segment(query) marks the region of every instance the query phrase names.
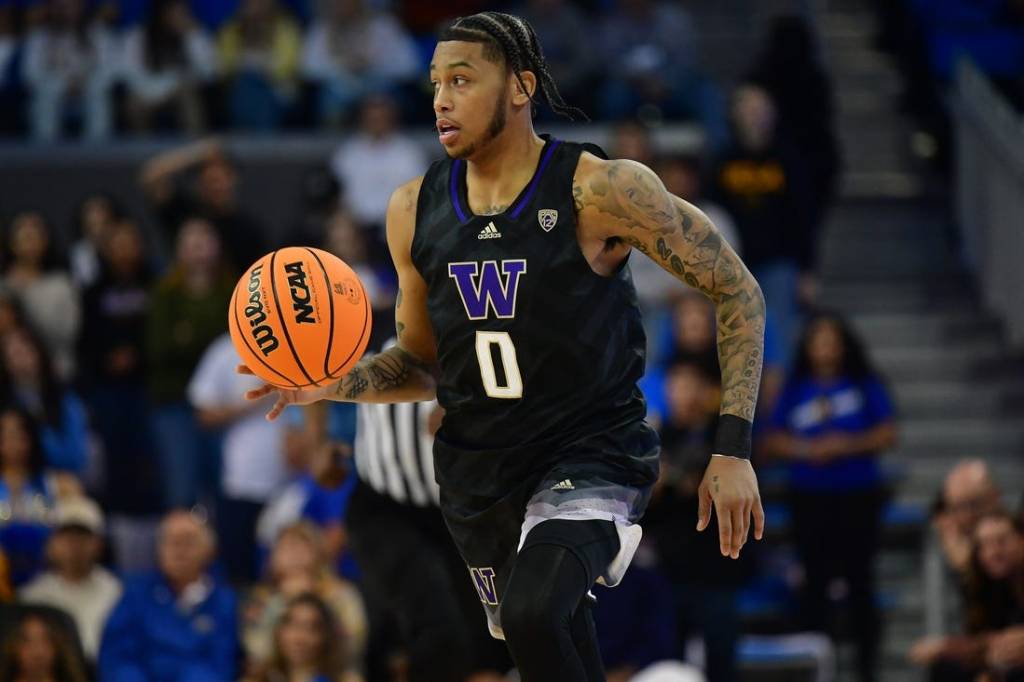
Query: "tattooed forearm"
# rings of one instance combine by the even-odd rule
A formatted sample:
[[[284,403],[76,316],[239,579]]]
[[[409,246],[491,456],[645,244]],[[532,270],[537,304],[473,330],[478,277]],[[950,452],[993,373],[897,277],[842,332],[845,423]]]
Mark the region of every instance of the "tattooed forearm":
[[[396,346],[386,350],[379,354],[363,359],[337,383],[332,399],[340,401],[381,402],[400,402],[404,400],[422,400],[433,396],[424,396],[425,391],[433,392],[434,380],[429,368],[407,352]]]
[[[686,284],[702,292],[715,303],[718,323],[718,352],[722,375],[722,413],[753,420],[762,366],[765,303],[760,288],[750,273],[702,212],[667,192],[655,174],[643,165],[625,161],[603,163],[602,172],[591,174],[586,183],[575,183],[583,189],[573,198],[598,221],[611,227],[611,233],[642,252]]]

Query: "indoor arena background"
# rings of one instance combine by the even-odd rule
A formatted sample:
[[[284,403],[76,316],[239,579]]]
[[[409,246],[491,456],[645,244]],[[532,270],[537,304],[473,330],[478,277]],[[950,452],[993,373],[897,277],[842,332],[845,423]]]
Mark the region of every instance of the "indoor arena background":
[[[343,625],[346,680],[360,680],[369,627],[359,599],[361,572],[346,551],[345,503],[352,485],[353,409],[301,412],[270,426],[241,402],[230,351],[224,352],[227,299],[239,270],[271,247],[319,244],[356,267],[374,300],[376,333],[387,335],[396,287],[381,235],[387,195],[438,156],[426,71],[436,27],[452,16],[495,8],[519,13],[534,24],[564,98],[591,114],[590,124],[566,123],[541,110],[535,127],[652,165],[671,191],[705,209],[751,267],[768,298],[769,325],[754,455],[768,519],[766,538],[723,569],[712,543],[694,537],[692,515],[679,515],[675,553],[649,538],[621,588],[599,591],[598,627],[610,679],[622,682],[658,660],[685,660],[696,668],[656,679],[701,679],[697,669],[733,641],[740,680],[855,680],[874,676],[882,680],[1016,680],[1024,669],[1024,541],[1020,529],[1024,470],[1024,116],[1024,3],[1017,0],[583,0],[525,0],[522,5],[388,0],[0,0],[0,612],[0,678],[16,680],[34,623],[50,628],[54,665],[84,656],[86,674],[103,681],[148,680],[130,667],[156,658],[173,667],[188,638],[213,633],[205,681],[255,679],[274,646],[275,598],[296,569],[274,553],[318,553],[317,575]],[[692,495],[693,466],[709,453],[708,425],[717,408],[717,365],[711,304],[635,257],[631,261],[647,320],[649,419],[662,429],[670,488]],[[207,529],[220,536],[200,598],[221,600],[202,623],[152,603],[133,606],[165,619],[167,641],[122,646],[103,637],[106,619],[120,601],[143,598],[118,583],[161,568],[158,543],[202,543]],[[840,375],[820,380],[814,347],[825,329],[842,331]],[[840,459],[861,452],[851,469],[794,465],[802,457]],[[64,563],[86,561],[91,580],[74,585],[59,578]],[[842,416],[845,438],[815,435],[815,423]],[[808,504],[807,491],[836,493],[828,506]],[[394,679],[402,679],[401,644],[390,648]],[[830,381],[850,383],[851,391],[815,394]],[[55,542],[67,525],[81,529],[75,542]]]

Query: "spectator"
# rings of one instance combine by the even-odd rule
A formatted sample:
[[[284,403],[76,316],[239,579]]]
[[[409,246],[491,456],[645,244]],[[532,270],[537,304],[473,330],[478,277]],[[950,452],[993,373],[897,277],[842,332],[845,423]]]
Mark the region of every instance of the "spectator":
[[[9,2],[0,7],[0,135],[13,136],[21,132],[24,96],[21,80],[19,76],[19,67],[21,42],[16,23],[15,7]]]
[[[0,548],[0,604],[9,603],[13,598],[13,591],[11,583],[10,568],[5,554]]]
[[[18,298],[29,322],[41,335],[54,359],[54,366],[59,378],[70,379],[74,372],[73,354],[80,323],[80,311],[77,293],[57,257],[51,228],[38,212],[24,212],[15,216],[4,241],[4,256],[3,263],[4,283]]]
[[[695,530],[698,490],[704,469],[711,454],[719,398],[716,384],[699,365],[684,362],[672,366],[666,379],[667,413],[660,430],[662,441],[662,460],[661,473],[646,519],[645,528],[656,552],[662,571],[671,583],[681,637],[675,650],[682,653],[687,636],[702,635],[705,647],[706,672],[709,682],[723,682],[736,679],[736,648],[741,632],[737,594],[749,568],[749,555],[738,562],[722,556],[718,549],[718,533],[713,527],[701,534]]]
[[[635,119],[626,119],[613,126],[609,143],[612,158],[618,158],[632,160],[653,167],[655,160],[655,151],[650,129],[647,125]]]
[[[674,604],[665,597],[671,594],[671,587],[660,572],[650,567],[635,563],[616,587],[612,590],[596,585],[594,589],[600,606],[593,610],[601,658],[607,671],[607,682],[630,682],[638,672],[658,662],[677,659],[678,643]]]
[[[672,307],[670,338],[663,351],[662,365],[683,362],[695,364],[708,376],[719,376],[714,310],[709,300],[694,292],[686,292],[677,296]]]
[[[393,268],[389,263],[382,262],[383,258],[371,253],[372,240],[359,226],[351,214],[339,209],[327,217],[323,238],[323,248],[342,259],[355,271],[364,287],[374,312],[383,312],[393,307],[395,292],[397,285]],[[389,331],[386,325],[381,325],[385,332]]]
[[[922,640],[911,649],[910,656],[913,661],[929,667],[929,679],[933,682],[969,682],[983,678],[1013,681],[1024,679],[1024,532],[1010,514],[1000,511],[993,511],[982,515],[975,527],[967,582],[965,634]]]
[[[697,48],[696,33],[690,16],[677,4],[652,0],[624,0],[616,4],[601,26],[599,45],[606,63],[610,66],[601,96],[601,112],[605,119],[618,120],[635,116],[643,105],[655,106],[667,117],[700,118],[701,102],[695,98],[697,78],[696,60]]]
[[[88,678],[84,665],[67,633],[51,618],[39,611],[29,610],[24,613],[15,627],[9,631],[3,641],[3,649],[0,655],[0,679],[12,682],[87,682]]]
[[[4,288],[0,286],[0,340],[9,332],[13,330],[23,328],[26,324],[25,317],[18,299],[16,295]]]
[[[84,0],[51,0],[47,4],[46,21],[31,30],[25,39],[22,76],[30,93],[28,117],[33,138],[49,141],[60,136],[67,119],[74,117],[81,121],[84,134],[92,139],[108,136],[112,127],[111,92],[117,69],[117,39],[108,28],[98,21],[90,21]]]
[[[79,286],[85,287],[95,282],[100,275],[100,250],[110,228],[120,216],[120,211],[113,196],[100,192],[87,195],[78,206],[75,216],[75,224],[76,240],[70,251],[70,268],[73,281]]]
[[[884,385],[870,363],[860,340],[840,317],[821,313],[809,319],[798,346],[794,367],[770,419],[770,433],[765,444],[769,452],[789,462],[789,479],[794,536],[805,573],[803,604],[804,626],[819,631],[828,631],[829,583],[842,577],[847,585],[858,652],[858,672],[861,680],[875,680],[881,621],[876,607],[874,569],[880,534],[882,475],[877,461],[879,453],[895,444],[896,430],[892,404]]]
[[[126,583],[124,595],[110,616],[103,634],[98,665],[99,680],[106,682],[219,682],[236,679],[237,633],[236,599],[234,593],[209,571],[216,550],[213,530],[187,511],[176,510],[167,515],[161,524],[158,546],[158,570]]]
[[[806,167],[795,150],[776,134],[776,107],[766,90],[747,83],[736,90],[733,102],[734,143],[723,155],[715,174],[714,199],[723,206],[734,219],[742,244],[745,262],[756,277],[766,297],[768,308],[774,319],[785,348],[793,347],[799,326],[798,291],[800,278],[814,272],[815,240],[808,217],[808,207],[811,202]]]
[[[37,427],[29,414],[17,408],[7,407],[0,411],[0,507],[6,522],[0,524],[0,547],[10,560],[11,580],[17,587],[35,575],[42,567],[45,544],[51,530],[52,510],[57,498],[79,492],[79,485],[73,477],[48,471]]]
[[[245,682],[361,682],[362,678],[346,654],[347,633],[338,626],[335,618],[327,604],[315,594],[304,593],[290,600],[275,629],[273,655],[264,672],[247,677]]]
[[[991,477],[987,464],[981,459],[969,459],[958,463],[946,477],[939,506],[933,522],[939,536],[943,553],[950,568],[963,580],[968,574],[973,546],[972,537],[977,523],[982,515],[995,511],[1000,507],[1001,497],[1000,491]]]
[[[345,193],[344,203],[361,223],[383,229],[385,215],[392,188],[422,173],[427,165],[424,153],[419,145],[398,129],[398,111],[393,101],[387,96],[379,94],[367,98],[362,107],[358,132],[344,143],[334,154],[331,164],[335,174]]]
[[[275,626],[285,612],[289,600],[307,593],[313,593],[323,600],[346,635],[347,645],[341,653],[353,671],[364,654],[367,632],[366,616],[358,590],[350,583],[338,577],[329,567],[324,555],[321,536],[314,527],[307,523],[301,522],[283,529],[270,555],[268,569],[269,583],[255,590],[246,609],[246,621],[244,629],[244,642],[249,661],[262,670],[273,658]]]
[[[187,385],[206,348],[226,330],[226,313],[235,281],[222,266],[221,245],[211,224],[206,219],[194,218],[185,221],[178,236],[176,261],[169,273],[153,289],[147,325],[146,342],[150,395],[153,402],[153,428],[168,507],[189,506],[198,502],[201,484],[202,441],[192,409],[187,400]]]
[[[55,374],[45,346],[25,326],[8,332],[0,341],[0,398],[11,404],[16,404],[27,410],[37,421],[47,466],[81,475],[87,467],[89,440],[86,409],[78,396],[61,382]]]
[[[751,79],[764,87],[777,105],[780,134],[790,141],[808,167],[807,219],[811,233],[819,233],[827,211],[835,196],[841,161],[834,121],[832,86],[810,28],[803,17],[796,15],[782,15],[773,20],[767,39],[755,63]],[[801,282],[801,300],[814,301],[817,287],[815,278],[808,272]]]
[[[321,122],[333,126],[340,124],[364,97],[372,93],[393,92],[419,75],[420,64],[415,44],[406,30],[390,13],[367,6],[366,0],[322,0],[305,42],[302,60],[303,75],[318,86],[318,111]]]
[[[565,0],[527,0],[513,13],[529,22],[537,35],[539,44],[543,45],[545,60],[554,81],[558,83],[565,100],[587,111],[591,109],[600,73],[600,65],[590,40],[592,28],[586,17],[574,4]],[[547,109],[541,109],[541,116],[549,115]]]
[[[236,270],[241,271],[266,253],[265,233],[259,223],[241,207],[238,195],[238,172],[216,140],[204,140],[160,154],[145,163],[140,174],[140,179],[147,197],[154,207],[166,239],[176,240],[179,229],[190,218],[198,216],[205,218],[215,227],[224,249],[225,257]],[[181,176],[193,169],[197,171],[193,188],[184,182]]]
[[[159,512],[156,478],[147,394],[146,321],[150,303],[151,275],[148,267],[142,235],[133,221],[122,218],[109,228],[100,246],[101,265],[98,280],[83,293],[83,328],[79,352],[81,381],[94,426],[103,445],[104,477],[103,507],[110,514],[113,545],[118,564],[121,568],[134,564],[127,554],[138,542],[121,540],[126,519],[139,519]],[[153,554],[150,546],[146,559]]]
[[[59,501],[55,509],[54,533],[49,538],[47,549],[50,570],[38,576],[19,590],[19,600],[26,603],[48,605],[66,612],[73,617],[87,658],[94,662],[98,654],[101,635],[108,616],[121,595],[121,585],[117,578],[98,564],[102,549],[104,530],[103,516],[98,506],[87,498],[78,496]]]
[[[220,32],[218,39],[218,50],[221,69],[228,82],[228,107],[230,121],[234,127],[253,130],[267,131],[277,129],[283,123],[286,112],[297,94],[298,74],[302,38],[298,24],[273,0],[242,0],[236,15]]]
[[[188,386],[188,396],[200,426],[222,432],[220,494],[217,519],[222,545],[222,554],[230,578],[235,582],[248,584],[256,580],[258,560],[255,530],[259,514],[272,495],[286,482],[286,473],[282,455],[282,421],[266,421],[264,414],[269,407],[265,401],[248,401],[243,397],[246,391],[261,386],[262,382],[251,376],[237,374],[236,368],[242,363],[229,336],[227,332],[216,339],[205,352]]]
[[[206,120],[202,97],[203,87],[215,75],[217,68],[215,47],[204,29],[192,17],[187,0],[159,0],[151,7],[145,24],[132,30],[125,38],[124,56],[128,90],[128,115],[132,128],[137,132],[149,132],[156,127],[196,134],[205,128]]]

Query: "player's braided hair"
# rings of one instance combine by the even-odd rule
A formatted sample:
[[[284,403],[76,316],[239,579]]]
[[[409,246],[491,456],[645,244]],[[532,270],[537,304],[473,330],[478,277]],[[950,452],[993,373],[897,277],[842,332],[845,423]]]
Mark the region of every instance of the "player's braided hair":
[[[522,18],[501,12],[487,11],[459,18],[442,31],[439,37],[439,41],[463,41],[484,43],[484,57],[496,61],[502,56],[526,93],[527,89],[520,75],[522,71],[532,71],[538,78],[538,90],[542,98],[555,113],[571,120],[590,120],[580,108],[569,105],[563,100],[549,71],[537,36],[530,24]],[[537,103],[531,95],[531,102]]]

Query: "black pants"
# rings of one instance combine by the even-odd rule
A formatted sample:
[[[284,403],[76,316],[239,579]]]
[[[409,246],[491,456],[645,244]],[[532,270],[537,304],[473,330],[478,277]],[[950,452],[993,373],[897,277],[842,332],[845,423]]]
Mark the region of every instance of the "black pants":
[[[843,578],[849,590],[846,601],[851,618],[852,632],[858,648],[857,656],[859,680],[868,682],[876,679],[881,623],[875,600],[874,563],[879,547],[881,495],[873,489],[864,491],[822,493],[795,491],[791,498],[794,532],[798,551],[806,572],[804,592],[802,596],[802,617],[805,628],[834,633],[831,605],[828,592],[830,584],[836,578]]]
[[[363,574],[363,593],[370,619],[368,682],[382,682],[390,679],[388,660],[392,642],[387,633],[389,623],[394,625],[408,657],[408,681],[413,682],[462,682],[470,672],[483,669],[506,670],[512,666],[500,644],[488,637],[485,616],[470,582],[468,573],[451,540],[438,509],[412,507],[396,503],[360,482],[353,493],[346,521],[352,550]]]

